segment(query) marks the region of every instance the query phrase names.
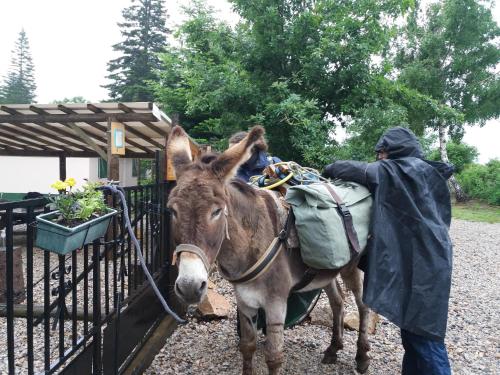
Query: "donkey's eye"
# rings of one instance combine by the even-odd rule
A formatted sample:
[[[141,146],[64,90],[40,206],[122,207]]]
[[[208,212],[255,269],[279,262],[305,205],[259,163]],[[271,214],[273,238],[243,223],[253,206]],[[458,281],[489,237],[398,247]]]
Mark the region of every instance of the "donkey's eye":
[[[220,216],[220,215],[222,211],[222,209],[220,208],[217,209],[212,212],[212,218],[216,218],[216,217]]]
[[[169,210],[172,215],[173,218],[177,218],[178,215],[176,210],[172,208],[169,209]]]

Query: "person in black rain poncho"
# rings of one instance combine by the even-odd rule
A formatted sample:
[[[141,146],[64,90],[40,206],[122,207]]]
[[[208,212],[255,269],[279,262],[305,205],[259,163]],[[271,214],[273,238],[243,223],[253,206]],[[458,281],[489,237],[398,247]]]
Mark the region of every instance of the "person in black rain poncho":
[[[249,183],[251,176],[261,175],[263,171],[268,165],[277,163],[282,161],[278,157],[270,156],[267,152],[267,144],[264,142],[260,142],[256,144],[251,156],[248,161],[241,165],[237,172],[237,178]],[[245,138],[248,133],[243,131],[233,134],[229,140],[229,147],[233,146]]]
[[[448,233],[451,217],[451,205],[447,180],[453,172],[453,167],[448,164],[424,160],[420,143],[414,134],[406,128],[398,127],[389,130],[382,136],[376,146],[377,161],[372,163],[352,161],[338,161],[325,167],[324,176],[357,182],[367,186],[374,199],[372,212],[370,238],[365,254],[359,265],[365,271],[363,301],[372,309],[400,327],[403,346],[405,350],[402,367],[402,375],[418,375],[451,374],[446,348],[444,342],[447,320],[452,268],[452,244]]]

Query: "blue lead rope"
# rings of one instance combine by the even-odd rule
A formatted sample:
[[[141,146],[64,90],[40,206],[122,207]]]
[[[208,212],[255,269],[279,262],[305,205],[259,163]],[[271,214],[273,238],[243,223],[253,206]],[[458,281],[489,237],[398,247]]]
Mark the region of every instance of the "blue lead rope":
[[[120,197],[127,228],[130,236],[132,240],[137,251],[141,266],[146,276],[156,295],[160,301],[165,311],[175,319],[178,323],[186,325],[187,321],[178,316],[169,306],[162,295],[155,283],[147,267],[138,241],[133,231],[128,213],[128,208],[124,193],[122,188],[111,184],[109,185],[104,185],[103,188],[109,190],[113,193],[117,193]]]

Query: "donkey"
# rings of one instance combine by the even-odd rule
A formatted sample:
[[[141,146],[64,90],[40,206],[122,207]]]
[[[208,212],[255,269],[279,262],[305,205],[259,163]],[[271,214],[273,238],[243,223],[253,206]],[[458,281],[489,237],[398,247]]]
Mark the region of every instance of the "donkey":
[[[167,149],[172,161],[178,184],[172,191],[167,205],[171,212],[175,243],[180,244],[176,250],[177,257],[178,275],[173,288],[181,301],[187,304],[199,304],[207,292],[208,275],[216,261],[221,275],[229,280],[237,278],[257,262],[281,230],[284,223],[279,214],[280,206],[272,192],[255,189],[234,178],[238,167],[248,159],[256,143],[263,140],[264,130],[260,125],[253,127],[247,137],[218,156],[212,156],[210,160],[193,162],[187,135],[181,127],[177,126],[171,132]],[[289,293],[300,281],[308,268],[301,260],[300,249],[281,250],[273,262],[256,278],[245,283],[233,282],[241,327],[239,348],[243,358],[243,374],[253,374],[253,359],[256,349],[257,313],[259,308],[264,309],[266,316],[266,334],[265,353],[266,363],[270,374],[278,374],[284,361],[283,348],[283,333]],[[362,302],[362,279],[355,260],[340,270],[320,270],[309,284],[298,291],[306,291],[322,288],[326,291],[334,317],[331,343],[324,353],[322,363],[336,363],[337,351],[343,348],[343,298],[335,278],[340,273],[348,287],[354,294],[360,317],[360,323],[356,358],[357,370],[362,373],[368,369],[370,358],[367,353],[370,349],[367,334],[369,310]]]

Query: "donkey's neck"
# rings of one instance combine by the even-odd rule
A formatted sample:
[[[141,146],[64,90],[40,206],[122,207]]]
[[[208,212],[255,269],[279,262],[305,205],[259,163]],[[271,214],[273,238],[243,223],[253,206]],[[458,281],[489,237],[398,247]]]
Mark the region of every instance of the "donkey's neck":
[[[239,276],[255,264],[260,257],[265,251],[274,238],[276,229],[275,230],[276,223],[273,222],[272,216],[277,214],[274,212],[269,212],[273,209],[267,204],[263,195],[249,187],[244,186],[240,183],[235,183],[227,185],[228,201],[228,225],[229,239],[224,240],[218,258],[219,265],[223,273],[232,278]]]

